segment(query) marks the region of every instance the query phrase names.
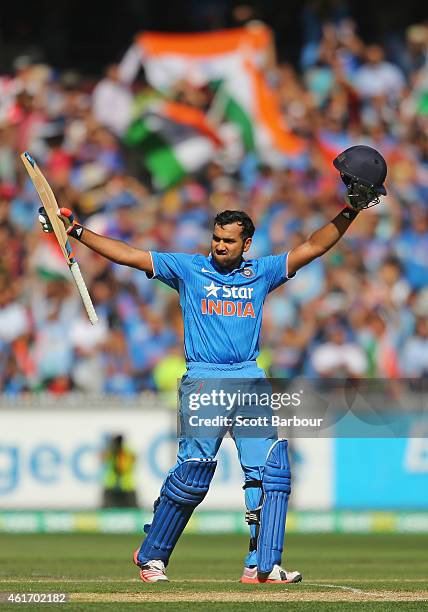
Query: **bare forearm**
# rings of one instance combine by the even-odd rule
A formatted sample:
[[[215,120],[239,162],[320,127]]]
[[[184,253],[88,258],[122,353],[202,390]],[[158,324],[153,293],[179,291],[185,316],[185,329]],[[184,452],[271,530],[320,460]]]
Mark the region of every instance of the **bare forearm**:
[[[314,254],[314,258],[324,254],[334,246],[345,233],[349,227],[352,221],[344,217],[342,213],[340,213],[329,223],[312,233],[308,239],[308,242],[312,247]]]
[[[329,223],[312,233],[306,241],[292,250],[289,254],[287,263],[289,276],[293,274],[299,269],[324,254],[333,247],[344,234],[349,227],[352,221],[344,216],[342,211]]]
[[[149,253],[133,247],[122,241],[100,235],[84,227],[80,241],[92,250],[113,262],[119,264],[137,268],[150,272],[152,272],[151,258]]]

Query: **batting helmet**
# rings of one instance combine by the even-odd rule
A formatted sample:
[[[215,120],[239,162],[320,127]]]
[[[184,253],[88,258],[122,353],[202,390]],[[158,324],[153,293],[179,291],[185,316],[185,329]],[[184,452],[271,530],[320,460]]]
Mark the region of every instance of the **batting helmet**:
[[[362,184],[372,188],[378,195],[386,195],[386,190],[383,184],[387,174],[387,165],[382,155],[375,149],[369,146],[363,145],[357,145],[349,148],[342,152],[334,159],[333,164],[340,173],[346,185],[349,178]]]

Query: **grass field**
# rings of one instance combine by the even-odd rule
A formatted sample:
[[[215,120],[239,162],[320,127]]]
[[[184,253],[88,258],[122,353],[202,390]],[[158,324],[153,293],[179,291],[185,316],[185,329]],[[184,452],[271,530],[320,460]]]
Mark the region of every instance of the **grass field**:
[[[64,592],[70,594],[70,603],[64,605],[66,610],[119,610],[137,609],[160,612],[164,610],[245,611],[255,602],[257,610],[268,611],[281,608],[288,610],[343,610],[387,610],[404,607],[411,610],[428,609],[428,536],[407,535],[290,535],[287,539],[287,568],[300,570],[304,576],[303,582],[295,585],[241,585],[238,581],[248,540],[241,536],[204,536],[188,535],[183,537],[175,551],[168,569],[169,583],[154,585],[143,584],[137,579],[138,571],[130,561],[133,550],[139,542],[139,536],[69,534],[65,535],[24,535],[0,534],[0,592]],[[54,605],[0,604],[0,612],[4,610],[53,608]]]

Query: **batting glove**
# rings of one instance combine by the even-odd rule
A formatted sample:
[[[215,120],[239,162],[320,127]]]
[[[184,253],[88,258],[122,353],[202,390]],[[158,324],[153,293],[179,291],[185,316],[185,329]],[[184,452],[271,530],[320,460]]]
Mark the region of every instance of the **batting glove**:
[[[77,222],[73,213],[70,209],[66,208],[60,208],[57,213],[58,216],[64,224],[67,234],[79,240],[80,240],[83,232],[83,227]]]
[[[77,222],[72,211],[67,208],[61,208],[56,212],[59,218],[63,223],[67,234],[79,240],[81,239],[83,231],[83,227],[79,224]],[[39,210],[39,220],[42,226],[43,231],[47,233],[54,232],[45,209],[42,206]]]

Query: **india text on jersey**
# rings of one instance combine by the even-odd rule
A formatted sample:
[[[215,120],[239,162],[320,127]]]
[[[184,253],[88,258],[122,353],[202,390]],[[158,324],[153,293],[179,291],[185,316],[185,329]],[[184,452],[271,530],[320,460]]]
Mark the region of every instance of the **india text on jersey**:
[[[255,318],[255,314],[253,305],[251,301],[241,301],[244,300],[251,300],[254,288],[250,287],[222,286],[215,285],[213,281],[210,285],[203,287],[206,291],[206,298],[201,299],[201,313],[204,315],[213,315],[245,317],[250,317]],[[209,299],[211,296],[217,298],[242,298],[238,301],[233,301],[229,299]]]

